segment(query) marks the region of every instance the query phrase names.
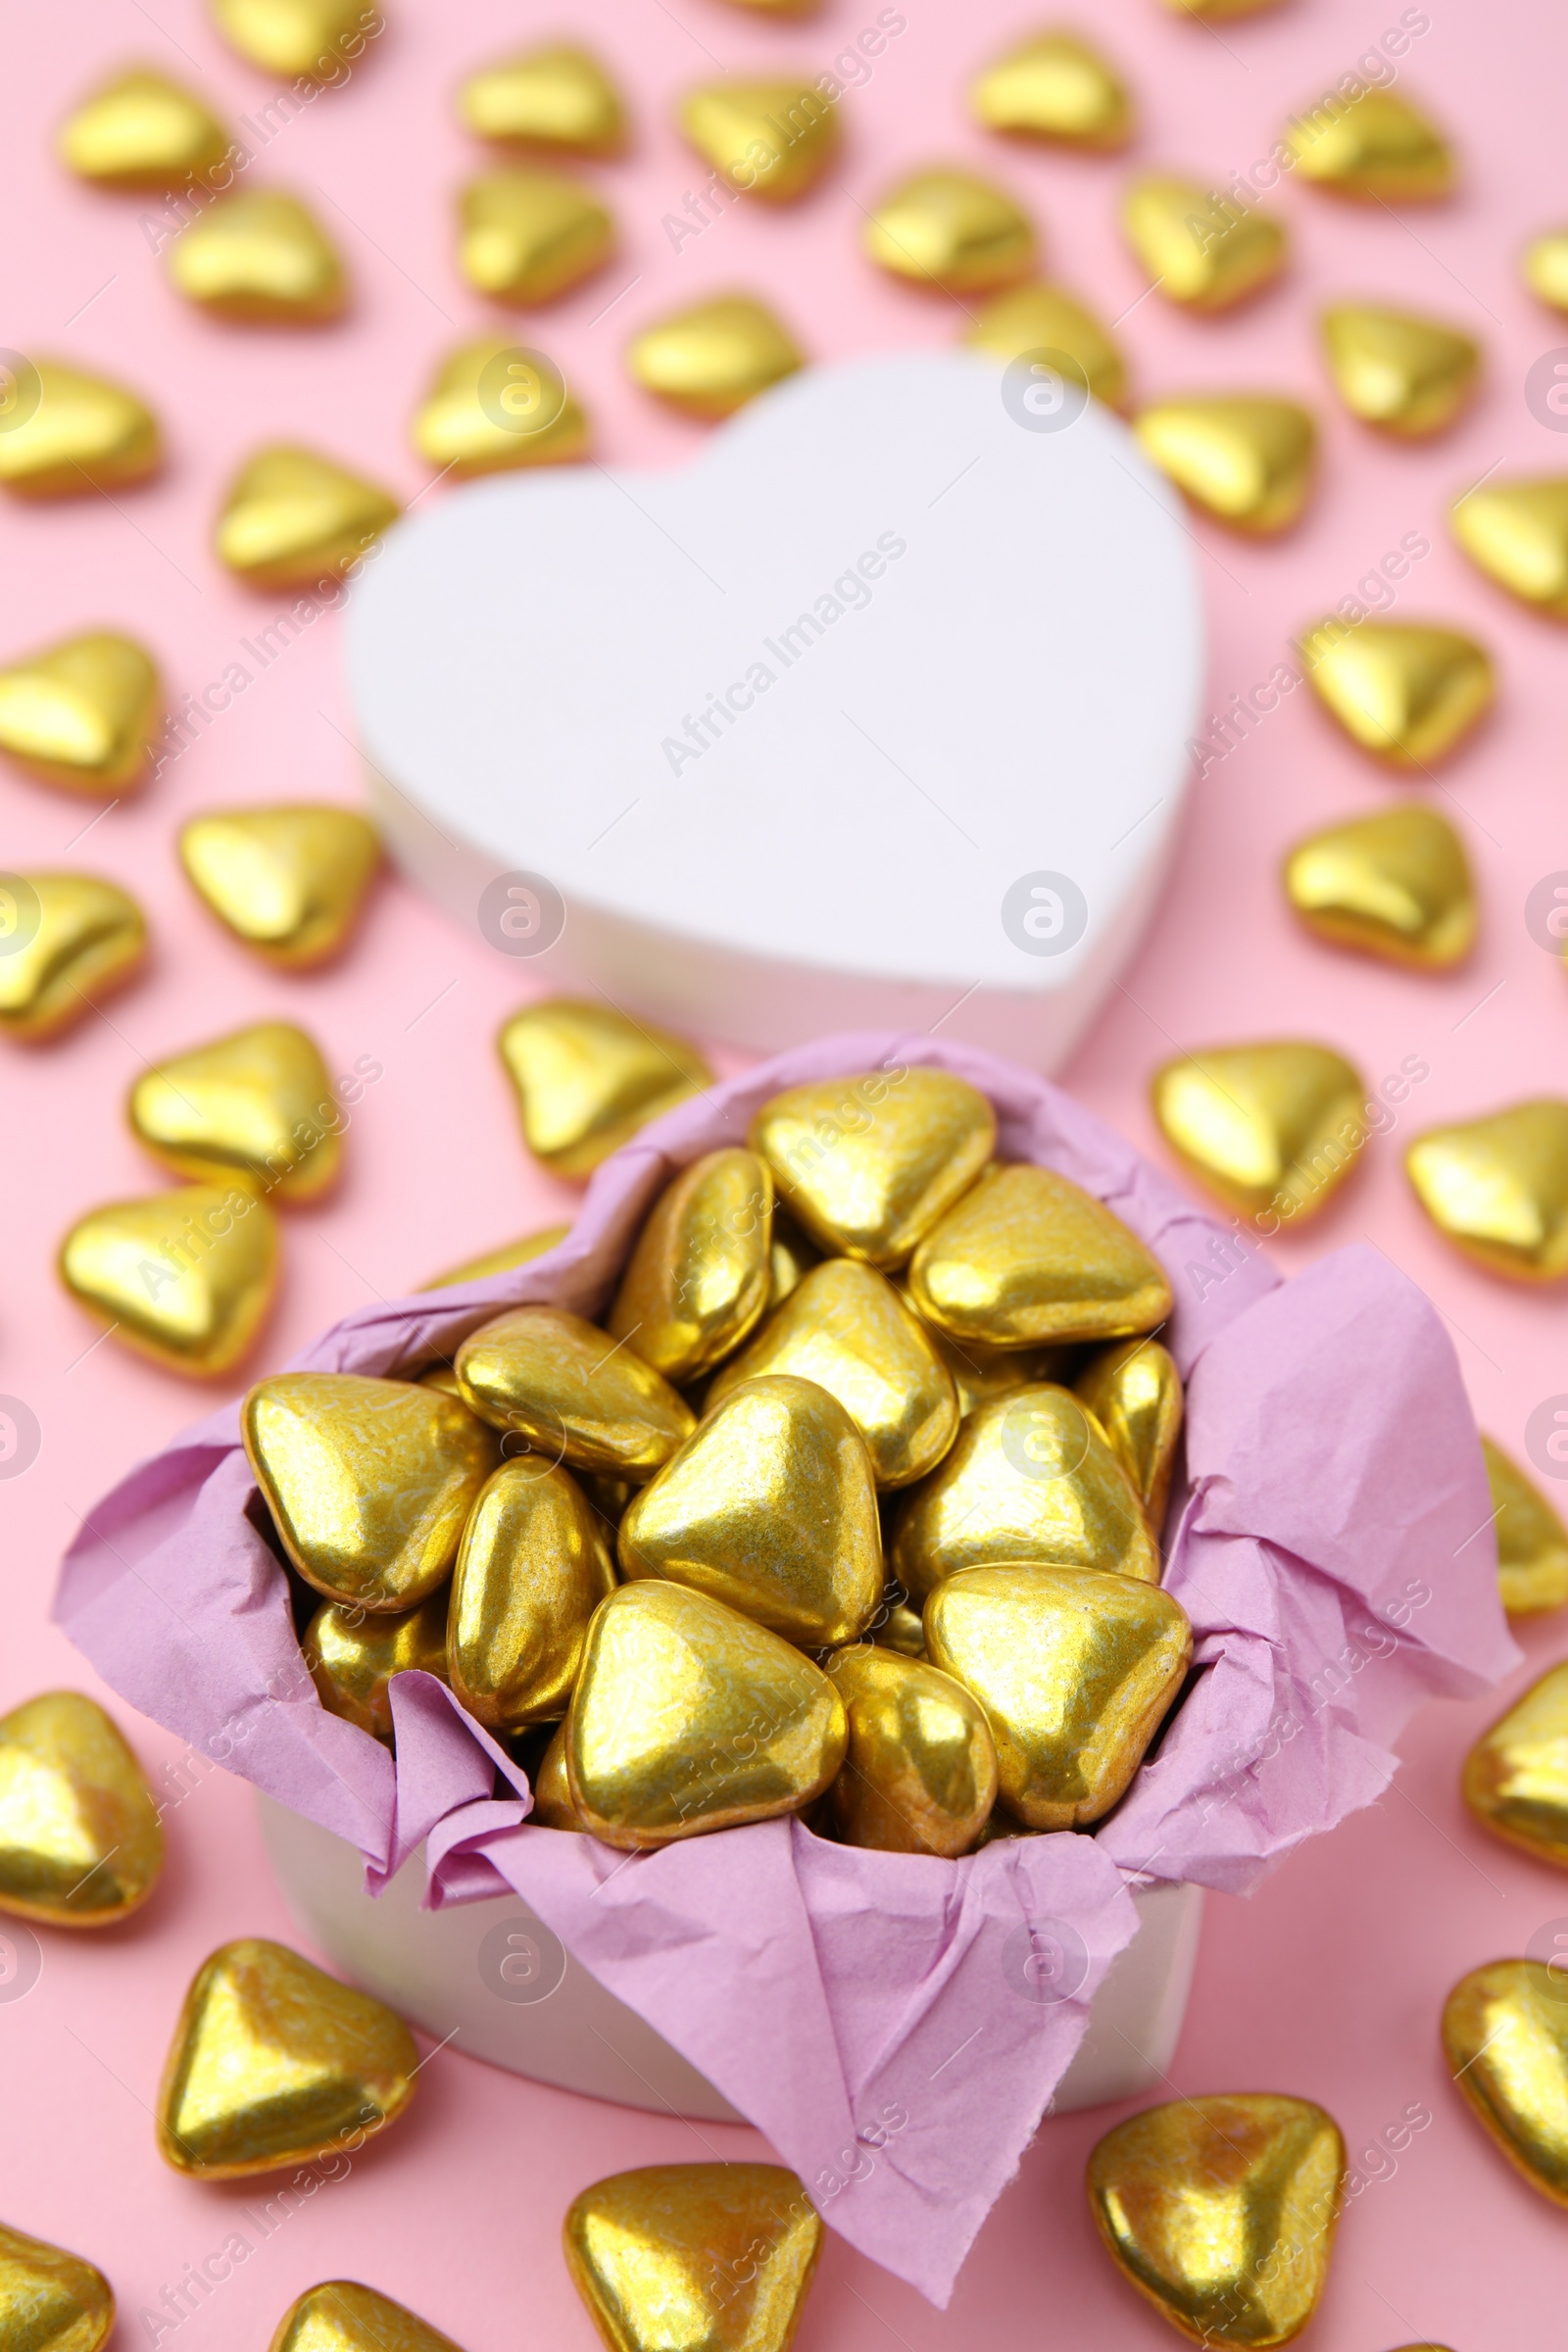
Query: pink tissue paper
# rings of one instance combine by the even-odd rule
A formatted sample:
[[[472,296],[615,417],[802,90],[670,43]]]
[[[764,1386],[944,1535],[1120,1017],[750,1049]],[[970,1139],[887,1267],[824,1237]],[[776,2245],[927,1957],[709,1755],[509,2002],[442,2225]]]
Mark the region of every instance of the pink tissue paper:
[[[956,1072],[994,1102],[1001,1158],[1049,1164],[1104,1201],[1159,1255],[1176,1298],[1165,1338],[1187,1385],[1186,1463],[1169,1510],[1165,1585],[1193,1619],[1197,1679],[1121,1805],[1093,1832],[1003,1839],[957,1862],[839,1846],[789,1818],[697,1838],[628,1860],[585,1837],[530,1826],[527,1780],[432,1677],[409,1674],[393,1686],[398,1756],[323,1709],[299,1657],[283,1572],[246,1511],[255,1490],[230,1404],[134,1471],[91,1512],[65,1561],[55,1613],[103,1677],[135,1707],[363,1852],[374,1891],[424,1842],[430,1906],[515,1891],[593,1976],[656,2029],[766,2135],[842,2235],[943,2306],[973,2238],[1037,2129],[1085,2031],[1091,1997],[1139,1926],[1128,1888],[1174,1881],[1244,1893],[1296,1845],[1377,1798],[1396,1769],[1389,1743],[1425,1695],[1474,1695],[1517,1661],[1499,1606],[1488,1481],[1451,1344],[1425,1296],[1371,1248],[1347,1248],[1285,1283],[1243,1233],[1201,1214],[1122,1140],[1052,1084],[970,1048],[913,1034],[824,1038],[676,1107],[600,1167],[566,1241],[511,1273],[350,1314],[289,1368],[413,1376],[501,1310],[535,1301],[599,1315],[648,1207],[673,1171],[714,1148],[743,1143],[756,1107],[786,1086],[921,1064]],[[1018,1962],[1044,1924],[1075,1959],[1062,1998],[1043,2002]]]

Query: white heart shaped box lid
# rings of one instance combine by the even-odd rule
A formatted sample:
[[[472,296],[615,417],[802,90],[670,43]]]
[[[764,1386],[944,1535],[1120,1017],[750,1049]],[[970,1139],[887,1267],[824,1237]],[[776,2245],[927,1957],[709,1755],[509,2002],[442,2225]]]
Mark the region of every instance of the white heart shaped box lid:
[[[400,864],[453,912],[553,988],[598,990],[625,1009],[767,1052],[844,1027],[939,1027],[1048,1071],[1067,1055],[1154,908],[1183,798],[1203,669],[1203,628],[1192,546],[1172,493],[1117,419],[1092,400],[1063,429],[1025,429],[1004,404],[1002,370],[971,353],[901,353],[806,370],[741,411],[684,468],[644,474],[584,466],[486,478],[399,523],[362,575],[347,612],[348,667],[373,808]],[[524,883],[509,916],[503,875],[553,884],[542,917]]]

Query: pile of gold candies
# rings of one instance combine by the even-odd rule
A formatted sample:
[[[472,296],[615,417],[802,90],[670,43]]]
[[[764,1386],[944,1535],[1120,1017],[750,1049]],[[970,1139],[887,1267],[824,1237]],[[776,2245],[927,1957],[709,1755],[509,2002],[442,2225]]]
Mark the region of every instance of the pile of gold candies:
[[[635,1240],[601,1327],[551,1305],[502,1313],[416,1381],[299,1371],[263,1378],[244,1399],[243,1440],[278,1548],[314,1604],[302,1645],[325,1705],[384,1740],[392,1737],[390,1678],[410,1666],[440,1674],[474,1718],[536,1764],[536,1820],[632,1849],[809,1808],[812,1825],[850,1843],[955,1857],[992,1836],[1093,1825],[1118,1801],[1185,1679],[1193,1642],[1185,1612],[1160,1587],[1159,1534],[1182,1422],[1181,1381],[1157,1338],[1171,1296],[1157,1260],[1102,1203],[1050,1168],[995,1160],[996,1115],[979,1091],[944,1070],[897,1066],[791,1089],[758,1110],[746,1145],[706,1152],[666,1184]]]

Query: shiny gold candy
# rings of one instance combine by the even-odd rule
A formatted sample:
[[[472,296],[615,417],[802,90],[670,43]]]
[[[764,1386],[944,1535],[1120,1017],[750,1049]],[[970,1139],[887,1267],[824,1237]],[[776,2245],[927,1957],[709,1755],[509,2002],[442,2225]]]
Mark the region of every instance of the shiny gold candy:
[[[0,1719],[0,1911],[67,1928],[114,1925],[137,1909],[150,1894],[163,1867],[164,1839],[159,1814],[135,1757],[113,1721],[92,1699],[74,1691],[53,1691],[24,1702]]]
[[[313,213],[297,198],[277,189],[240,189],[217,198],[170,246],[168,266],[172,282],[188,300],[225,319],[252,324],[309,324],[337,318],[347,302],[347,278],[339,253]]]
[[[341,1109],[318,1050],[309,1037],[290,1023],[262,1022],[152,1066],[131,1088],[126,1108],[132,1131],[148,1151],[173,1171],[199,1179],[215,1179],[234,1171],[248,1183],[293,1203],[319,1199],[336,1180],[341,1164]]]
[[[1364,200],[1394,203],[1441,199],[1450,193],[1457,178],[1454,158],[1446,139],[1418,109],[1392,89],[1369,87],[1346,104],[1320,107],[1288,122],[1286,138],[1300,176],[1337,194]]]
[[[840,1401],[864,1439],[878,1487],[899,1489],[924,1476],[947,1452],[958,1430],[959,1414],[955,1385],[931,1339],[884,1275],[859,1261],[836,1257],[813,1267],[743,1350],[723,1366],[706,1396],[710,1414],[741,1382],[778,1373],[817,1384]]]
[[[1553,1282],[1568,1272],[1568,1102],[1546,1097],[1524,1102],[1485,1119],[1428,1131],[1410,1144],[1405,1156],[1406,1171],[1424,1209],[1438,1229],[1466,1254],[1493,1271],[1526,1282]]]
[[[334,1373],[287,1372],[263,1379],[246,1396],[239,1418],[246,1454],[288,1558],[308,1584],[330,1599],[377,1614],[409,1611],[433,1593],[450,1573],[467,1517],[496,1461],[491,1435],[463,1404],[425,1384]]]
[[[1235,21],[1267,12],[1280,4],[1280,0],[1163,0],[1163,4],[1174,14],[1206,23]]]
[[[1313,2315],[1326,2279],[1347,2171],[1344,2138],[1329,2114],[1311,2102],[1282,2094],[1243,2093],[1176,2100],[1131,2117],[1103,2136],[1091,2153],[1085,2178],[1091,2211],[1115,2267],[1178,2331],[1205,2345],[1238,2346],[1256,2352],[1294,2340]]]
[[[805,365],[804,357],[787,329],[768,308],[751,296],[734,295],[715,298],[670,316],[640,331],[627,348],[627,368],[638,385],[688,414],[705,418],[724,417]]]
[[[615,1572],[598,1516],[569,1473],[528,1455],[502,1463],[481,1492],[464,1534],[451,1592],[449,1646],[452,1688],[468,1712],[493,1732],[512,1732],[564,1717],[581,1667],[589,1622],[597,1605],[615,1588]]]
[[[775,2166],[745,2162],[654,2165],[612,2176],[583,2191],[569,2208],[563,2231],[567,2268],[601,2335],[613,2352],[788,2352],[822,2244],[823,2227],[795,2174]]]
[[[636,1242],[606,1321],[608,1330],[671,1382],[682,1385],[698,1380],[738,1347],[758,1323],[767,1303],[771,1285],[770,1250],[773,1181],[765,1162],[750,1151],[731,1149],[707,1153],[684,1169],[662,1192]]]
[[[913,1598],[922,1599],[947,1576],[981,1564],[1032,1562],[1064,1569],[1117,1573],[1131,1580],[1158,1582],[1160,1557],[1135,1490],[1094,1419],[1067,1390],[1042,1383],[981,1405],[963,1422],[956,1442],[936,1472],[906,1497],[894,1522],[889,1557],[891,1575]]]
[[[384,19],[375,0],[208,0],[215,26],[237,52],[258,67],[288,79],[299,76],[331,83],[343,79],[342,64],[359,59],[368,41],[384,27]]]
[[[116,74],[74,109],[58,130],[57,145],[62,161],[78,177],[102,186],[126,191],[177,189],[205,181],[226,159],[231,142],[221,124],[194,93],[157,73],[135,69]]]
[[[527,466],[569,462],[583,454],[590,434],[586,415],[563,378],[544,355],[522,350],[512,337],[488,335],[456,347],[440,364],[413,423],[412,437],[418,454],[437,468],[466,477]]]
[[[871,1465],[863,1441],[843,1404],[814,1382],[780,1374],[746,1381],[723,1396],[659,1476],[632,1500],[619,1527],[618,1557],[625,1578],[669,1580],[720,1600],[787,1640],[814,1649],[858,1639],[877,1608],[883,1586],[880,1531]]]
[[[1466,1756],[1461,1783],[1465,1802],[1478,1820],[1496,1837],[1559,1868],[1568,1868],[1568,1664],[1559,1663],[1541,1676],[1478,1740]]]
[[[939,168],[915,173],[886,193],[869,216],[863,234],[866,251],[874,262],[893,274],[949,292],[988,291],[1026,276],[1039,262],[1036,234],[1029,218],[1005,191],[968,172]]]
[[[339,955],[354,930],[381,855],[375,828],[356,811],[322,802],[216,811],[187,820],[177,837],[181,863],[194,888],[232,934],[269,962],[284,969],[312,969]]]
[[[40,499],[75,496],[136,484],[158,471],[164,457],[158,420],[137,397],[118,384],[55,361],[38,359],[10,373],[0,374],[0,483],[19,496]]]
[[[460,1348],[455,1362],[462,1393],[471,1411],[498,1429],[515,1432],[548,1460],[606,1475],[646,1479],[665,1464],[696,1426],[694,1413],[672,1387],[634,1352],[577,1315],[544,1306],[523,1306],[479,1327]]]
[[[1134,131],[1134,111],[1127,89],[1106,58],[1072,32],[1056,29],[1034,35],[983,72],[971,87],[971,106],[978,120],[990,129],[1104,153],[1124,146]]]
[[[925,1656],[923,1617],[919,1608],[904,1597],[891,1599],[885,1593],[883,1604],[867,1630],[868,1636],[878,1646],[906,1657],[918,1659]],[[893,1587],[890,1592],[902,1595],[902,1588]]]
[[[1468,635],[1432,624],[1389,622],[1369,618],[1351,627],[1331,617],[1304,634],[1298,647],[1306,675],[1319,700],[1357,744],[1400,768],[1424,768],[1451,752],[1490,708],[1495,693],[1494,673],[1487,650]]]
[[[612,1007],[569,999],[551,999],[524,1007],[505,1024],[497,1041],[502,1060],[516,1090],[525,1143],[532,1154],[560,1176],[584,1177],[644,1125],[713,1082],[711,1069],[693,1046],[669,1033],[639,1024]]]
[[[268,2352],[461,2352],[452,2339],[392,2299],[359,2282],[339,2279],[320,2283],[297,2298],[284,2315],[273,2335]]]
[[[1468,405],[1479,383],[1481,352],[1473,338],[1439,321],[1391,310],[1345,304],[1326,311],[1322,323],[1330,369],[1341,396],[1354,415],[1401,438],[1421,438],[1445,428]]]
[[[1157,1537],[1163,1523],[1184,1415],[1184,1396],[1178,1370],[1168,1351],[1152,1339],[1139,1339],[1114,1345],[1098,1355],[1074,1383],[1075,1394],[1094,1415],[1143,1505],[1152,1532]]]
[[[484,1280],[527,1262],[554,1250],[566,1238],[571,1229],[566,1223],[551,1226],[466,1261],[417,1286],[418,1291],[427,1291]],[[457,1394],[456,1375],[452,1374],[452,1393]]]
[[[1469,1972],[1451,1990],[1443,2010],[1443,2043],[1450,2074],[1485,2130],[1533,2187],[1558,2205],[1568,2205],[1568,1984],[1558,1958],[1547,1964],[1529,1959],[1502,1959]]]
[[[447,1658],[447,1594],[440,1589],[420,1605],[404,1613],[369,1615],[362,1605],[326,1601],[310,1621],[301,1647],[323,1708],[391,1746],[394,1736],[389,1688],[393,1676],[406,1671],[423,1671],[450,1683]]]
[[[614,244],[612,217],[581,182],[542,168],[514,168],[488,172],[465,187],[460,198],[459,269],[474,289],[495,299],[525,306],[550,302],[605,265]]]
[[[1122,1796],[1185,1677],[1192,1653],[1192,1629],[1182,1608],[1156,1585],[1092,1569],[1018,1564],[976,1567],[944,1579],[928,1596],[923,1615],[931,1663],[956,1677],[980,1701],[996,1740],[1000,1797],[1014,1817],[1031,1830],[1064,1830],[1101,1820]]]
[[[533,1808],[529,1818],[531,1823],[555,1829],[586,1834],[586,1826],[571,1795],[565,1761],[566,1723],[563,1721],[557,1728],[533,1778]]]
[[[265,1201],[243,1185],[188,1185],[150,1197],[107,1204],[78,1220],[61,1245],[60,1275],[68,1291],[122,1341],[169,1370],[201,1377],[225,1373],[245,1356],[271,1305],[277,1275],[278,1239],[275,1219]]]
[[[751,1145],[768,1161],[784,1201],[813,1241],[830,1252],[859,1258],[890,1272],[904,1263],[926,1233],[972,1183],[990,1158],[996,1132],[995,1114],[985,1097],[965,1082],[939,1070],[903,1068],[800,1086],[763,1103],[752,1122]]]
[[[908,1273],[909,1298],[920,1318],[961,1342],[1009,1348],[1129,1337],[1154,1328],[1170,1311],[1172,1294],[1160,1264],[1123,1222],[1084,1190],[1049,1168],[1017,1164],[993,1167],[941,1219],[915,1250]]]
[[[1483,1434],[1481,1441],[1494,1511],[1500,1595],[1506,1613],[1521,1616],[1554,1610],[1568,1602],[1568,1528],[1538,1488],[1503,1450]]]
[[[1367,1092],[1358,1072],[1335,1051],[1313,1043],[1290,1041],[1210,1050],[1172,1060],[1157,1070],[1151,1085],[1153,1113],[1168,1144],[1191,1173],[1221,1200],[1245,1215],[1259,1216],[1272,1208],[1276,1216],[1302,1218],[1316,1213],[1354,1168],[1366,1131],[1362,1113]]]
[[[809,81],[786,79],[728,80],[688,92],[678,106],[678,126],[699,155],[732,187],[769,202],[789,202],[803,195],[820,178],[838,153],[839,131],[834,108]]]
[[[619,1586],[592,1618],[584,1662],[567,1720],[565,1751],[569,1793],[587,1831],[607,1844],[627,1849],[653,1848],[694,1835],[797,1811],[826,1789],[842,1763],[847,1737],[844,1709],[830,1680],[790,1642],[705,1592],[658,1577]]]
[[[0,752],[38,779],[90,795],[117,796],[142,775],[161,706],[161,684],[154,659],[135,641],[111,632],[92,632],[61,642],[0,670]]]
[[[1521,258],[1521,274],[1527,287],[1544,304],[1557,310],[1568,310],[1568,227],[1555,227],[1533,238]]]
[[[571,45],[551,43],[497,62],[468,75],[458,89],[457,108],[463,126],[481,138],[564,154],[603,158],[619,153],[625,142],[625,121],[620,95],[604,66],[589,52]]]
[[[32,872],[0,878],[0,1033],[31,1043],[56,1038],[95,1009],[97,1001],[124,985],[144,960],[146,923],[137,903],[114,884],[88,873]]]
[[[1041,281],[1006,290],[986,303],[962,332],[961,341],[1005,363],[1031,351],[1062,353],[1081,372],[1090,392],[1110,407],[1121,408],[1128,392],[1125,357],[1107,327],[1070,293],[1054,283]]]
[[[157,2106],[157,2145],[166,2162],[181,2173],[209,2180],[239,2178],[310,2162],[337,2148],[355,2149],[398,2118],[413,2094],[419,2055],[409,2028],[377,1999],[337,1982],[285,1946],[263,1938],[245,1938],[221,1946],[202,1965],[187,1992],[165,2066]]]
[[[1198,506],[1234,529],[1251,536],[1273,535],[1295,522],[1306,503],[1314,478],[1317,436],[1313,416],[1297,402],[1263,395],[1190,396],[1157,403],[1138,413],[1133,428],[1147,456]]]
[[[115,2328],[116,2300],[107,2278],[94,2266],[55,2245],[0,2224],[0,2341],[20,2352],[97,2352]]]
[[[1464,494],[1450,511],[1450,526],[1459,545],[1480,569],[1521,600],[1560,619],[1568,619],[1568,474],[1522,480],[1488,481]]]
[[[1242,211],[1199,183],[1155,172],[1136,177],[1123,196],[1122,228],[1134,254],[1166,298],[1207,315],[1223,311],[1259,291],[1281,273],[1288,256],[1288,235],[1283,223],[1256,207]]]
[[[347,574],[400,514],[399,502],[386,491],[305,448],[282,445],[262,450],[247,462],[230,486],[215,531],[218,558],[248,585],[265,590],[312,587]]]
[[[1469,861],[1459,836],[1442,811],[1418,802],[1328,828],[1296,845],[1282,868],[1286,898],[1304,922],[1323,938],[1395,962],[1427,969],[1447,968],[1468,955],[1478,927],[1478,908]]]
[[[998,1783],[996,1747],[984,1712],[969,1691],[936,1667],[884,1646],[858,1645],[841,1651],[826,1663],[846,1711],[849,1740],[844,1763],[827,1795],[837,1832],[848,1844],[953,1858],[971,1849],[995,1803]]]
[[[821,1260],[818,1251],[775,1200],[771,1232],[769,1307],[776,1307],[790,1295],[810,1268]]]

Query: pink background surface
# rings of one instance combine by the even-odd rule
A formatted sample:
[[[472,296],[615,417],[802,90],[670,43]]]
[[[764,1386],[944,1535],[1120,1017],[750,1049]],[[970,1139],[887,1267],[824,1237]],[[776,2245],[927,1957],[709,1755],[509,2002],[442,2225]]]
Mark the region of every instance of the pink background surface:
[[[1298,237],[1292,277],[1230,322],[1186,321],[1152,295],[1124,322],[1140,390],[1277,386],[1320,405],[1326,456],[1318,500],[1289,541],[1251,550],[1197,523],[1211,610],[1215,706],[1268,674],[1289,632],[1333,604],[1410,530],[1432,541],[1395,610],[1475,627],[1499,659],[1499,710],[1444,775],[1484,891],[1484,939],[1463,972],[1432,981],[1342,957],[1291,930],[1274,872],[1299,832],[1397,794],[1298,693],[1199,785],[1165,910],[1065,1081],[1157,1158],[1144,1099],[1150,1069],[1176,1048],[1300,1032],[1338,1044],[1375,1083],[1414,1054],[1432,1072],[1333,1208],[1277,1253],[1285,1270],[1365,1235],[1427,1290],[1449,1322],[1482,1424],[1517,1452],[1531,1408],[1563,1387],[1560,1300],[1499,1288],[1445,1250],[1409,1202],[1396,1154],[1410,1131],[1559,1086],[1564,978],[1523,928],[1530,886],[1568,862],[1559,775],[1560,638],[1473,576],[1443,534],[1444,503],[1488,470],[1551,470],[1566,454],[1524,408],[1525,369],[1567,335],[1516,286],[1514,250],[1560,203],[1553,166],[1568,37],[1550,11],[1517,9],[1506,35],[1446,8],[1401,63],[1399,82],[1459,133],[1466,192],[1439,210],[1348,210],[1289,184],[1273,199]],[[67,853],[92,807],[0,776],[7,864],[90,863],[140,894],[157,933],[150,976],[60,1048],[5,1056],[8,1199],[0,1291],[0,1391],[24,1397],[44,1427],[40,1459],[0,1491],[6,1635],[0,1704],[91,1676],[45,1620],[57,1557],[96,1494],[210,1402],[94,1337],[55,1285],[52,1251],[74,1214],[157,1182],[122,1128],[122,1093],[146,1060],[265,1014],[303,1019],[337,1074],[367,1053],[385,1066],[355,1114],[345,1185],[329,1206],[288,1219],[286,1284],[257,1366],[281,1359],[338,1314],[569,1207],[569,1195],[526,1162],[490,1045],[495,1023],[526,992],[516,970],[392,882],[338,971],[289,983],[251,963],[189,898],[172,857],[177,820],[213,803],[357,791],[332,618],[299,639],[157,784]],[[277,131],[252,176],[311,196],[343,244],[360,291],[351,320],[310,339],[226,330],[182,310],[137,223],[147,204],[78,190],[49,159],[49,125],[99,72],[137,59],[191,79],[232,120],[266,103],[271,86],[221,49],[193,0],[80,0],[67,21],[7,4],[0,165],[7,186],[6,342],[121,373],[160,408],[172,455],[163,483],[119,499],[4,515],[0,657],[93,623],[127,626],[157,647],[177,695],[202,688],[277,609],[227,584],[207,552],[211,517],[229,470],[261,439],[299,436],[416,494],[406,419],[440,350],[488,317],[452,270],[449,191],[479,159],[451,124],[446,92],[464,67],[568,21],[530,0],[405,5],[349,85]],[[1416,2101],[1434,2118],[1348,2212],[1313,2340],[1325,2352],[1376,2352],[1426,2335],[1467,2352],[1512,2352],[1558,2319],[1562,2219],[1502,2167],[1443,2077],[1435,2023],[1449,1983],[1568,1913],[1568,1886],[1469,1830],[1454,1786],[1462,1749],[1494,1706],[1430,1706],[1404,1741],[1408,1765],[1385,1805],[1298,1856],[1250,1903],[1212,1897],[1174,2089],[1285,2088],[1322,2099],[1360,2152]],[[640,123],[632,160],[594,172],[622,223],[622,262],[524,331],[557,356],[591,407],[605,459],[676,462],[700,431],[653,412],[620,373],[621,341],[643,318],[730,284],[766,293],[820,356],[951,336],[953,307],[879,280],[858,255],[858,210],[902,165],[968,157],[1035,204],[1053,268],[1114,318],[1142,291],[1112,218],[1124,166],[1000,149],[963,123],[964,76],[1035,12],[996,0],[957,12],[922,0],[846,112],[849,151],[832,184],[796,210],[731,212],[676,255],[660,224],[698,175],[666,122],[671,94],[707,74],[831,57],[877,12],[838,0],[812,25],[767,27],[710,0],[580,1],[568,20],[622,70]],[[181,1990],[207,1950],[236,1934],[292,1934],[265,1867],[246,1788],[210,1772],[171,1813],[168,1876],[141,1919],[94,1940],[46,1936],[36,1986],[0,2009],[0,2218],[88,2253],[117,2285],[122,2344],[149,2340],[136,2315],[223,2241],[255,2190],[194,2186],[162,2170],[147,2113]],[[582,2183],[627,2163],[752,2150],[756,2135],[605,2108],[509,2079],[447,2049],[428,2067],[411,2118],[268,2239],[173,2334],[191,2346],[264,2343],[290,2298],[322,2276],[357,2275],[414,2305],[471,2351],[593,2341],[557,2251],[561,2211]],[[1171,2340],[1103,2263],[1081,2205],[1081,2162],[1113,2111],[1050,2124],[980,2240],[945,2317],[831,2239],[799,2341],[804,2352],[892,2341],[918,2352],[1023,2334],[1047,2346]],[[1284,116],[1346,73],[1400,10],[1316,0],[1218,32],[1167,21],[1149,0],[1082,0],[1073,15],[1122,59],[1145,107],[1136,156],[1217,180],[1267,150]],[[1490,388],[1455,434],[1411,452],[1378,443],[1328,404],[1314,344],[1320,298],[1392,298],[1470,325],[1488,346]],[[1534,1671],[1566,1646],[1551,1621],[1523,1633]],[[176,1743],[129,1724],[157,1783]]]

